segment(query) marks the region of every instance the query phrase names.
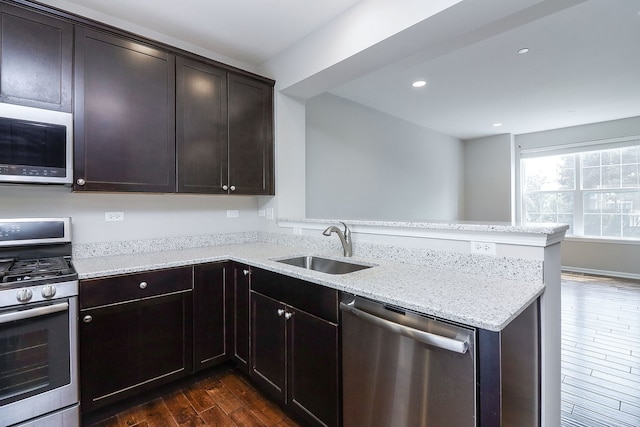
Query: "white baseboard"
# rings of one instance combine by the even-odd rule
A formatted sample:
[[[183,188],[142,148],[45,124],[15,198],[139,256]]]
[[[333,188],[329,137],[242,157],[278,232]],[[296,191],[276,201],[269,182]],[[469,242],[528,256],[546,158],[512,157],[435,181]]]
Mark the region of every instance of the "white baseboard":
[[[612,271],[593,269],[566,266],[562,266],[561,269],[562,272],[573,273],[579,273],[583,274],[601,276],[621,278],[632,279],[640,280],[640,274]]]

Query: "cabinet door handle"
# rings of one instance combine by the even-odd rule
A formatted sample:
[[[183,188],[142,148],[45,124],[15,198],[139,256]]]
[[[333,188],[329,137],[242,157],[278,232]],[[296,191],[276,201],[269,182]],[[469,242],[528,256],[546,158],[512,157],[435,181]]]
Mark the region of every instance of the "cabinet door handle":
[[[247,269],[244,269],[243,271],[243,275],[246,276],[250,275],[251,274],[251,270]]]
[[[84,179],[80,178],[76,180],[77,185],[82,186],[83,186],[87,183],[86,182]]]
[[[147,282],[144,281],[140,283],[139,286],[140,289],[144,289],[148,286]]]
[[[283,309],[278,309],[277,312],[278,316],[281,317],[284,313],[285,315],[285,310]]]
[[[222,188],[225,192],[226,191],[230,188],[226,185],[223,185]]]
[[[92,320],[92,316],[90,315],[85,315],[82,320],[83,320],[84,323],[90,323]]]
[[[291,312],[287,312],[286,314],[285,312],[285,320],[287,320],[291,319],[291,317],[295,314]]]
[[[230,190],[233,191],[237,190],[236,189],[236,187],[232,185],[231,187],[230,185]]]

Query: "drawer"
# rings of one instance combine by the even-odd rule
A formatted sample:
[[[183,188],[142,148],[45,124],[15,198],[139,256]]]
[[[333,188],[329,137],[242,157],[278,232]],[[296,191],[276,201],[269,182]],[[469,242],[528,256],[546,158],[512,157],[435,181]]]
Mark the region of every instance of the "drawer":
[[[338,323],[338,291],[334,289],[295,278],[264,270],[253,268],[251,278],[251,289],[271,298],[275,299],[319,317],[331,322]]]
[[[79,300],[81,309],[151,297],[174,292],[192,289],[192,267],[181,267],[172,269],[157,270],[148,272],[129,274],[104,278],[84,280],[80,280]]]

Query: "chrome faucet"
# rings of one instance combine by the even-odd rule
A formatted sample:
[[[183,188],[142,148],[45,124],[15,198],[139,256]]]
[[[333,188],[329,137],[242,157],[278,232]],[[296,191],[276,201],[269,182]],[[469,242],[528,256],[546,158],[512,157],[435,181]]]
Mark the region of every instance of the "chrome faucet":
[[[344,232],[336,226],[331,226],[324,230],[322,234],[325,236],[330,236],[333,231],[338,235],[343,247],[343,253],[345,257],[352,257],[352,246],[351,231],[348,227],[344,222],[339,222],[344,225]]]

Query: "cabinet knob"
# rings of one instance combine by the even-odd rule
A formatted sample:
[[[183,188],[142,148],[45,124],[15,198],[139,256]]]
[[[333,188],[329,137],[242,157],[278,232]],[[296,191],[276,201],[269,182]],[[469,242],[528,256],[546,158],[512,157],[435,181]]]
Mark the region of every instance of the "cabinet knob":
[[[246,276],[250,275],[251,274],[251,270],[247,269],[244,269],[243,271],[243,275]]]
[[[222,188],[225,192],[226,191],[230,188],[226,185],[223,185]]]
[[[278,316],[281,317],[284,313],[285,315],[285,310],[283,309],[278,309],[277,312]]]
[[[230,188],[231,191],[235,191],[236,189],[236,187],[232,185]]]
[[[76,184],[80,186],[84,186],[86,183],[86,181],[84,179],[80,178],[76,180]]]
[[[92,320],[92,316],[90,315],[85,315],[82,320],[83,320],[84,323],[90,323]]]
[[[140,283],[139,286],[140,289],[144,289],[148,286],[147,282],[144,281]]]
[[[284,316],[285,316],[285,320],[287,320],[291,319],[291,317],[295,314],[291,312],[286,312]]]

